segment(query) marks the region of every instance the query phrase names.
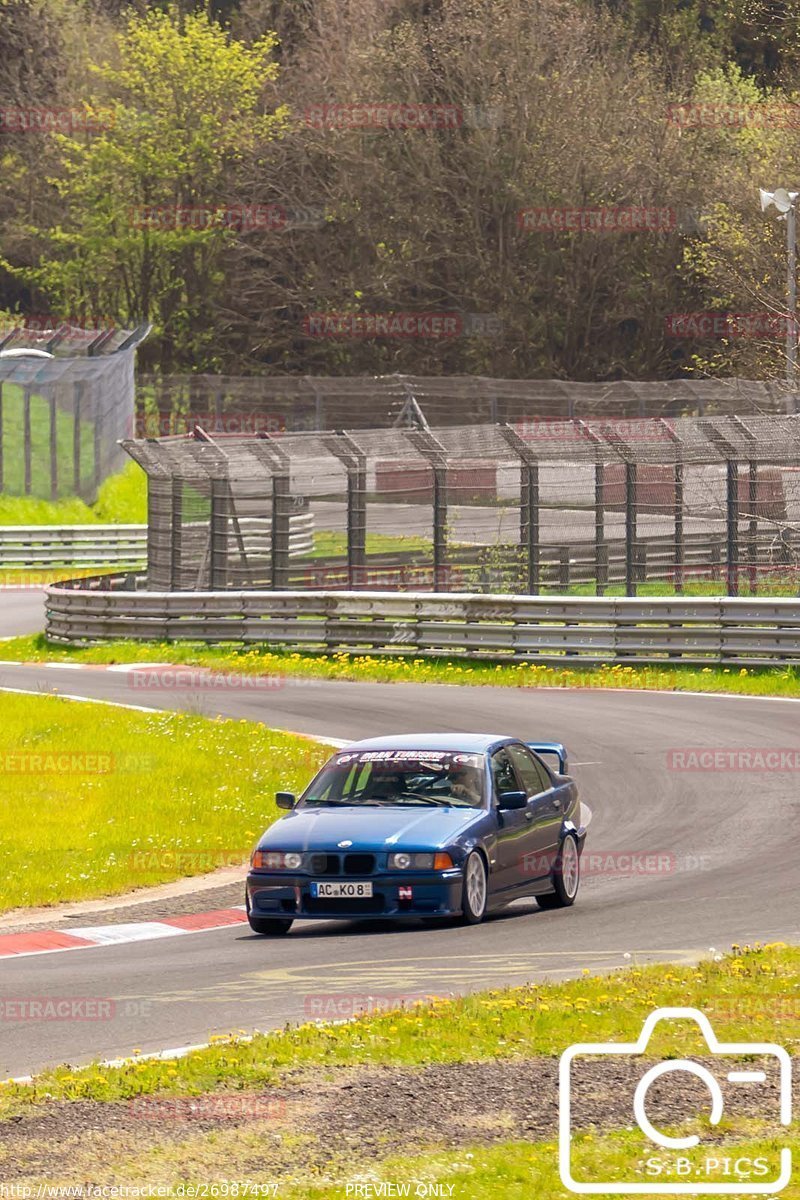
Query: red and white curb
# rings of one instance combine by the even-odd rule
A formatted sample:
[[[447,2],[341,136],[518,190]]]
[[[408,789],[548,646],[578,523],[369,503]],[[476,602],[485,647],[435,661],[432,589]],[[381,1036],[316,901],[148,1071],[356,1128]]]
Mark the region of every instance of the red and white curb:
[[[247,919],[244,905],[202,913],[189,914],[148,922],[136,922],[72,928],[68,931],[58,930],[45,930],[32,932],[0,934],[0,958],[23,957],[41,954],[143,941],[199,932],[207,932],[245,923]]]

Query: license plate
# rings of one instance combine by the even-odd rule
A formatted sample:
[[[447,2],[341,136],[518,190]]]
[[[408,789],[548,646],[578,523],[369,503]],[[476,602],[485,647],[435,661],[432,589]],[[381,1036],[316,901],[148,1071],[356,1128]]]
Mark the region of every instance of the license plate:
[[[312,898],[346,898],[350,899],[367,898],[373,896],[373,887],[372,882],[340,882],[313,881],[310,885]]]

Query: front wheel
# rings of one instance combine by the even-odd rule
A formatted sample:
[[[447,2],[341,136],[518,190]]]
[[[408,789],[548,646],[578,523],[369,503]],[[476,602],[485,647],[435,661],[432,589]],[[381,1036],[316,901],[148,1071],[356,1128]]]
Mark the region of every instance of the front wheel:
[[[274,918],[258,918],[248,914],[248,921],[251,928],[256,934],[277,936],[287,934],[293,923],[292,919]]]
[[[473,851],[468,857],[465,864],[462,903],[463,921],[468,924],[478,924],[483,920],[486,913],[488,895],[487,876],[486,866],[480,853]]]
[[[536,897],[539,907],[548,910],[574,905],[580,882],[580,856],[577,842],[573,835],[568,834],[563,840],[552,876],[554,891]]]

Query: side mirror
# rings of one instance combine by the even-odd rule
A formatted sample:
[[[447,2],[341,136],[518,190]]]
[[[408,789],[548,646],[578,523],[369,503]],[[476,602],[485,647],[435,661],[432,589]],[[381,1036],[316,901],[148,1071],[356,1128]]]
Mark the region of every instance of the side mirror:
[[[525,808],[528,802],[528,798],[525,792],[519,791],[511,791],[509,792],[501,793],[498,798],[498,808],[501,810],[517,810]]]
[[[276,793],[276,801],[277,807],[281,809],[292,810],[294,807],[296,801],[296,797],[293,793],[286,791],[280,791]]]

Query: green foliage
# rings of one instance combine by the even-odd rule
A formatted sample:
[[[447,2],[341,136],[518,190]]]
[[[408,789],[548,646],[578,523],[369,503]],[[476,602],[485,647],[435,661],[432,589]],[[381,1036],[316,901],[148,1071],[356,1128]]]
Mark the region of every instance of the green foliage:
[[[232,234],[218,210],[225,206],[228,174],[245,151],[279,131],[284,113],[265,115],[259,111],[264,86],[276,77],[277,67],[271,60],[275,42],[268,34],[249,47],[237,41],[201,12],[181,14],[173,8],[151,11],[143,18],[131,16],[117,39],[116,61],[91,64],[96,87],[85,108],[102,127],[91,136],[53,135],[58,151],[52,183],[62,204],[63,216],[47,227],[28,229],[40,241],[41,257],[37,267],[7,269],[50,297],[59,311],[109,313],[125,324],[153,321],[156,339],[163,337],[169,358],[197,368],[214,363],[214,308],[223,274],[223,256]],[[196,217],[175,216],[185,209],[196,210]]]

